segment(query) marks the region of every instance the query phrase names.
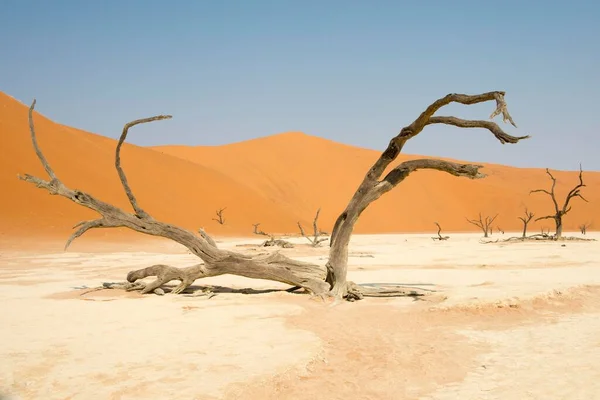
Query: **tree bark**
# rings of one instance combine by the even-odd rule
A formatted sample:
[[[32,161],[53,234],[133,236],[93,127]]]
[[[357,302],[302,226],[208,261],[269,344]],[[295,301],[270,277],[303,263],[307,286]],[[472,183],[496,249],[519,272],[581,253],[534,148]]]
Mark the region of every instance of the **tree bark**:
[[[425,126],[433,124],[447,124],[465,128],[483,128],[488,130],[502,143],[515,143],[530,136],[515,137],[507,134],[495,123],[488,121],[465,120],[454,117],[433,117],[434,113],[440,108],[452,102],[468,105],[495,100],[497,107],[490,117],[502,114],[504,120],[514,124],[507,110],[503,92],[491,92],[477,95],[450,94],[432,103],[413,123],[402,129],[398,135],[391,140],[387,148],[367,173],[346,208],[337,219],[330,240],[330,256],[325,268],[314,264],[293,260],[279,253],[256,256],[251,256],[219,249],[214,241],[201,229],[200,236],[179,227],[156,220],[139,206],[120,163],[120,150],[131,127],[139,124],[172,118],[164,115],[133,121],[125,125],[116,149],[115,165],[124,190],[135,213],[129,213],[102,201],[84,192],[68,188],[55,174],[38,146],[33,121],[34,100],[29,110],[30,133],[34,149],[51,180],[47,181],[30,175],[20,176],[21,179],[49,192],[66,198],[79,205],[96,211],[102,217],[92,221],[83,221],[75,226],[76,230],[67,241],[65,250],[73,240],[94,228],[123,227],[145,234],[167,238],[183,245],[204,262],[187,268],[176,268],[164,265],[157,265],[130,272],[126,278],[130,283],[153,275],[157,279],[142,290],[148,294],[171,280],[180,280],[181,284],[173,292],[180,293],[199,278],[228,274],[232,274],[251,278],[272,280],[303,288],[315,295],[357,300],[365,296],[419,295],[419,291],[399,288],[364,288],[347,280],[348,247],[355,224],[363,211],[374,201],[392,189],[414,171],[422,169],[432,169],[448,173],[455,176],[477,179],[486,176],[479,172],[480,165],[461,164],[438,160],[425,159],[406,161],[393,168],[381,179],[386,169],[396,158],[407,141],[420,133]],[[253,231],[257,234],[258,223]]]

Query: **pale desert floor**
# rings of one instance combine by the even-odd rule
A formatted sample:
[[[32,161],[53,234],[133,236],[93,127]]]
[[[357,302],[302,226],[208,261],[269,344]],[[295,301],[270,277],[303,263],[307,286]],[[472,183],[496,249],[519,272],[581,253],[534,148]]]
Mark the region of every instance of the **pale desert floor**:
[[[195,282],[195,286],[214,285],[216,296],[211,298],[181,295],[147,296],[116,290],[90,290],[106,282],[123,281],[127,271],[159,263],[185,267],[198,261],[183,248],[164,240],[116,245],[81,239],[67,252],[62,252],[62,243],[48,243],[40,250],[23,249],[16,243],[0,246],[0,392],[18,399],[351,399],[600,399],[600,242],[481,244],[477,234],[452,234],[447,242],[433,242],[430,235],[354,235],[351,245],[349,278],[358,283],[402,283],[436,291],[421,302],[410,299],[367,299],[354,303],[327,303],[311,300],[307,295],[267,289],[287,289],[287,285],[226,275]],[[305,245],[281,251],[300,259],[325,263],[328,247],[313,249]],[[260,243],[260,238],[220,239],[219,246],[250,253],[260,251],[242,244]],[[600,240],[600,233],[587,234]]]

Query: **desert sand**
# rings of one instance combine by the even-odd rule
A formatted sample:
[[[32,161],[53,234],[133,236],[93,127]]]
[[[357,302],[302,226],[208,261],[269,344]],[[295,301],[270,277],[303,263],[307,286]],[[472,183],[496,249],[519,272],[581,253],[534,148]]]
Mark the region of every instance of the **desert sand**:
[[[149,148],[126,144],[123,150],[123,165],[133,189],[140,202],[155,218],[194,230],[202,226],[212,234],[223,236],[251,235],[253,223],[260,223],[263,230],[269,233],[290,233],[298,231],[297,221],[309,226],[317,209],[321,207],[320,226],[327,232],[380,152],[350,146],[298,132],[281,134],[222,146],[165,146]],[[418,171],[409,177],[398,187],[373,204],[363,213],[355,229],[357,233],[427,232],[435,230],[434,221],[438,221],[446,232],[478,230],[465,219],[476,218],[480,211],[485,215],[499,215],[494,225],[506,231],[521,229],[518,218],[526,206],[540,216],[550,212],[553,203],[543,194],[528,194],[532,188],[549,188],[550,182],[543,169],[525,169],[484,163],[487,178],[475,181],[451,176],[438,171]],[[27,106],[6,94],[0,93],[0,186],[4,189],[0,201],[0,243],[17,236],[24,240],[61,238],[69,234],[73,225],[94,215],[64,199],[52,196],[17,179],[17,175],[27,173],[45,177],[32,148],[28,129]],[[56,123],[35,112],[35,120],[40,145],[59,176],[68,186],[84,190],[104,200],[129,209],[114,167],[115,140]],[[600,220],[600,172],[585,171],[584,177],[587,185],[583,192],[588,203],[575,198],[572,210],[564,220],[565,230],[575,230],[581,224]],[[556,171],[557,193],[561,199],[577,182],[577,171]],[[118,240],[122,237],[137,238],[135,234],[115,230],[88,232],[90,239]],[[221,225],[213,220],[215,211],[225,206],[226,225]],[[530,225],[531,231],[539,232],[541,228],[553,228],[547,220]],[[132,128],[130,138],[144,134],[144,126]],[[163,126],[168,141],[169,121],[154,122]],[[400,154],[399,161],[420,157]],[[44,105],[38,104],[38,109],[43,115]],[[388,143],[381,143],[377,146],[383,150]]]
[[[0,321],[0,390],[19,399],[296,399],[300,398],[329,399],[592,399],[600,397],[600,247],[597,242],[538,242],[503,244],[482,244],[480,234],[453,234],[447,242],[432,241],[431,235],[401,234],[393,235],[354,235],[351,242],[349,278],[358,283],[398,283],[436,291],[418,301],[409,298],[369,299],[354,303],[327,303],[311,300],[308,295],[288,293],[284,284],[225,275],[196,281],[193,290],[211,284],[215,297],[183,295],[144,295],[112,289],[96,290],[104,282],[122,281],[127,271],[156,263],[184,266],[198,262],[197,258],[179,245],[166,241],[108,243],[83,240],[78,250],[64,252],[50,241],[40,250],[14,246],[0,252]],[[300,238],[291,238],[297,247],[278,250],[299,259],[323,263],[329,247],[311,248]],[[261,241],[254,238],[219,237],[219,247],[250,253],[275,250],[253,247]]]

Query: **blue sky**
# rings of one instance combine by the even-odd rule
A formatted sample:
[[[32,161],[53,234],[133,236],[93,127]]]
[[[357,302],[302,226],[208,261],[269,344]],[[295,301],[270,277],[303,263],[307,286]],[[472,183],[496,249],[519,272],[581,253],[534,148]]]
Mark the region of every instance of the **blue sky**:
[[[0,90],[26,103],[37,97],[39,111],[55,121],[115,138],[126,121],[167,112],[175,118],[135,129],[129,141],[141,145],[177,144],[214,145],[235,142],[287,131],[298,131],[358,146],[383,150],[390,138],[411,121],[432,101],[450,92],[473,93],[504,89],[509,108],[519,128],[503,125],[509,133],[534,135],[532,139],[516,145],[502,145],[485,131],[432,126],[406,145],[405,152],[528,167],[546,167],[573,170],[582,162],[584,169],[600,170],[597,112],[600,81],[600,1],[403,1],[240,1],[180,1],[130,0],[79,1],[5,0],[0,3]],[[492,103],[470,107],[453,105],[437,114],[486,119],[494,108]]]

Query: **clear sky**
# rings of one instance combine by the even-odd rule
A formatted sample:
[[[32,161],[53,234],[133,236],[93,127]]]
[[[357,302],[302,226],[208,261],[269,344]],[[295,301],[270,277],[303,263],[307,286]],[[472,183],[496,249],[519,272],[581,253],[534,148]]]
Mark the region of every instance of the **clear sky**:
[[[519,128],[503,125],[511,134],[533,134],[533,138],[516,145],[502,145],[485,131],[431,126],[404,148],[407,153],[433,155],[527,167],[546,167],[573,170],[582,162],[584,169],[600,170],[600,144],[598,124],[600,117],[600,1],[465,1],[371,1],[331,0],[275,1],[255,0],[239,1],[73,0],[4,0],[0,2],[0,90],[28,104],[36,96],[38,110],[55,121],[115,138],[126,121],[169,112],[175,119],[139,127],[130,136],[131,142],[141,145],[176,144],[199,145],[225,144],[287,131],[299,131],[353,145],[383,150],[392,136],[409,123],[432,101],[451,92],[473,93],[504,89],[510,110]],[[452,106],[438,114],[487,119],[494,107],[492,103],[479,106]]]

